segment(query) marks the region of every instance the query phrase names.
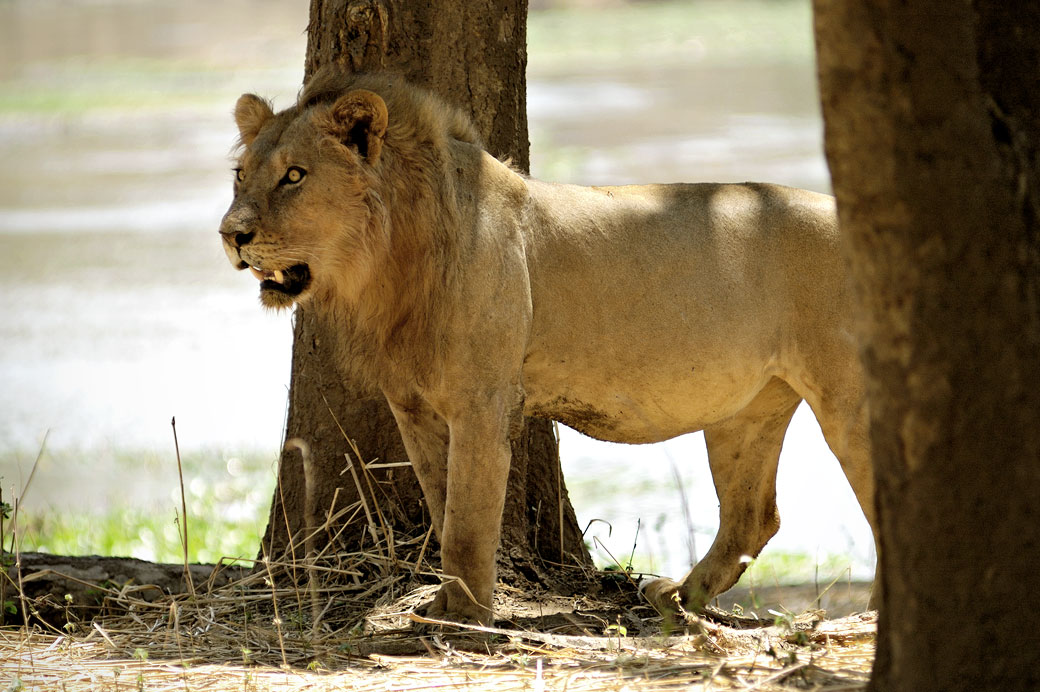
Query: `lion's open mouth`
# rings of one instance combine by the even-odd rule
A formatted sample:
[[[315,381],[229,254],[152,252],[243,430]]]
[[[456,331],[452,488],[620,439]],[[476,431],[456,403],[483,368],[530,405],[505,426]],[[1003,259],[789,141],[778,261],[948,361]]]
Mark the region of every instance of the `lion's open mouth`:
[[[265,270],[258,267],[250,266],[250,270],[257,279],[261,281],[260,287],[261,291],[272,291],[294,297],[299,295],[308,288],[311,281],[311,276],[309,268],[306,264],[296,264],[284,270]]]

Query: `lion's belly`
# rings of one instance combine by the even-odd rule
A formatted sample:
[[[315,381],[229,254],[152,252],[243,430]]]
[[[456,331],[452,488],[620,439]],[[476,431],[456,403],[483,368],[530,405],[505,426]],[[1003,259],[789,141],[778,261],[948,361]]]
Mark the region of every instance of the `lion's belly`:
[[[712,291],[700,280],[649,280],[645,271],[636,282],[617,290],[618,300],[613,300],[607,287],[569,280],[548,292],[542,283],[534,293],[534,312],[522,376],[527,410],[533,415],[553,418],[597,439],[630,443],[656,442],[701,429],[732,416],[745,407],[772,377],[786,373],[786,339],[778,305],[739,285]],[[616,288],[626,282],[616,274],[611,285]],[[549,294],[558,297],[546,305]]]
[[[525,410],[528,415],[553,419],[592,437],[606,441],[637,444],[657,442],[700,430],[735,414],[748,404],[772,376],[764,366],[700,372],[692,365],[682,371],[670,369],[655,372],[639,369],[624,372],[612,366],[589,368],[583,364],[559,362],[554,366],[529,358],[524,370]]]

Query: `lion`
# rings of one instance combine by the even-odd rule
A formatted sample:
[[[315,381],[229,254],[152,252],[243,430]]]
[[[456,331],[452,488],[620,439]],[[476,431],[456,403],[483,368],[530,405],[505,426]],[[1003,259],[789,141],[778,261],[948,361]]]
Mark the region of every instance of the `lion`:
[[[431,617],[489,625],[511,444],[525,414],[557,420],[595,438],[621,443],[652,443],[703,429],[720,506],[720,528],[708,553],[679,581],[659,578],[644,588],[647,599],[662,612],[695,611],[731,586],[779,528],[774,481],[784,433],[800,401],[808,401],[876,536],[863,374],[854,342],[850,291],[839,245],[834,200],[827,195],[770,184],[678,184],[590,187],[545,183],[525,176],[485,151],[468,116],[392,74],[352,74],[330,66],[314,73],[293,106],[276,114],[260,96],[243,94],[233,110],[242,148],[235,171],[234,197],[219,229],[231,265],[256,275],[262,305],[278,309],[303,304],[334,328],[338,366],[363,377],[385,395],[425,498],[439,543],[445,580],[426,612]]]

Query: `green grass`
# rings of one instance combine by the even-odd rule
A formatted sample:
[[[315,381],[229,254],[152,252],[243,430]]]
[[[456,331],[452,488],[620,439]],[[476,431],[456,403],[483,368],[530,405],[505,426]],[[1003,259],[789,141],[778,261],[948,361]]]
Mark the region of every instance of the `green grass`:
[[[36,477],[25,494],[28,500],[17,516],[18,547],[22,551],[35,551],[65,555],[93,555],[134,557],[157,562],[182,562],[180,490],[176,472],[176,462],[154,454],[123,451],[115,453],[95,452],[46,454]],[[275,481],[272,460],[259,455],[225,458],[218,453],[196,452],[184,455],[185,499],[188,517],[188,558],[190,562],[213,563],[223,557],[254,559],[265,527]],[[64,473],[78,476],[82,464],[95,464],[98,477],[111,479],[125,488],[124,501],[86,502],[64,507],[48,499],[48,478]],[[12,516],[6,520],[4,550],[12,549]],[[0,458],[0,468],[12,469],[10,454]]]
[[[21,544],[21,550],[66,555],[97,554],[107,556],[129,556],[159,562],[180,562],[183,558],[179,533],[179,521],[174,510],[159,516],[140,510],[118,509],[106,514],[94,516],[62,514],[30,515],[22,518],[24,535]],[[192,515],[189,509],[189,545],[188,558],[190,562],[213,563],[222,557],[251,559],[256,556],[260,540],[259,532],[236,521]]]
[[[800,584],[815,581],[824,586],[848,573],[852,560],[848,556],[832,554],[816,556],[807,553],[780,551],[767,551],[752,561],[738,582],[737,586],[753,587]]]

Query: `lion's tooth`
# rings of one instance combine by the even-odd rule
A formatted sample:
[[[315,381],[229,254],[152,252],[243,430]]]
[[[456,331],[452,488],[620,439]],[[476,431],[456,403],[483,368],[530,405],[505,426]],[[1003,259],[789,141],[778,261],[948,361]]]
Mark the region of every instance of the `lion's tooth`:
[[[251,266],[249,268],[254,277],[261,281],[264,279],[264,275],[262,271],[255,267]]]
[[[284,283],[284,275],[283,271],[279,270],[275,270],[273,273],[275,281],[279,283]]]

